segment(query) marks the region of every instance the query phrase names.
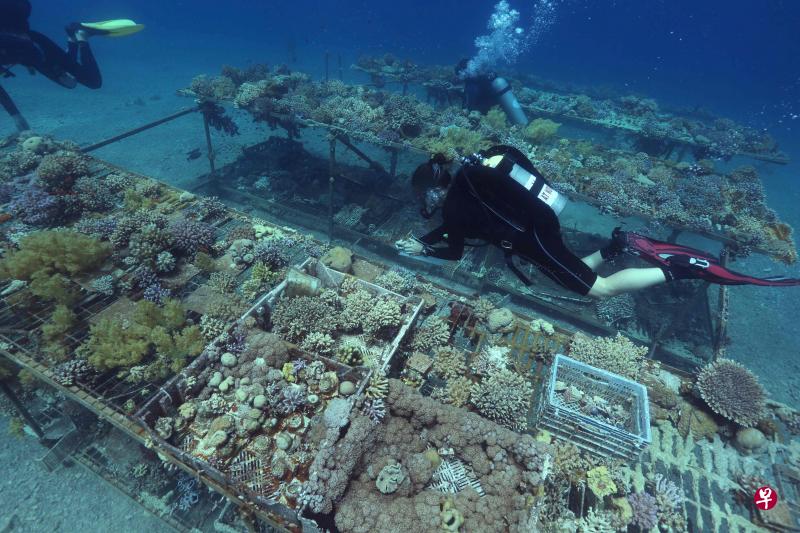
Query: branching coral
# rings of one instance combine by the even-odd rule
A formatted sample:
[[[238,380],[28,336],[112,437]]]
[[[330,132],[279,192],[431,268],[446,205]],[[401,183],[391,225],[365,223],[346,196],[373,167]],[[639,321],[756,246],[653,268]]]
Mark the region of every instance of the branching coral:
[[[469,400],[473,386],[473,382],[468,378],[463,376],[447,380],[446,395],[447,402],[457,407],[460,407],[466,404]]]
[[[485,346],[477,357],[472,367],[474,372],[479,375],[490,374],[499,369],[504,369],[508,368],[509,362],[509,356],[510,348],[502,346]]]
[[[169,249],[172,244],[172,235],[164,229],[154,223],[150,223],[143,226],[129,238],[129,253],[132,258],[136,260],[136,264],[145,264],[154,266],[157,258],[159,254]]]
[[[619,333],[614,337],[604,337],[592,338],[579,333],[574,336],[570,347],[569,356],[593,366],[636,380],[641,374],[648,348],[635,345],[626,337]]]
[[[302,343],[301,347],[310,353],[322,355],[328,357],[332,356],[335,343],[334,339],[328,333],[312,332],[305,337]]]
[[[628,501],[631,507],[633,514],[631,523],[646,531],[654,527],[658,524],[658,510],[655,497],[645,492],[633,493],[628,496]]]
[[[198,251],[210,249],[214,242],[215,235],[215,231],[214,227],[202,222],[186,219],[182,219],[170,225],[169,230],[174,240],[174,245],[177,250],[183,254],[191,257]]]
[[[317,297],[301,296],[299,297],[281,299],[275,307],[272,317],[275,330],[285,335],[287,339],[296,342],[302,340],[309,332],[314,331],[321,333],[331,334],[336,328],[338,321],[336,310]]]
[[[728,359],[720,359],[704,367],[698,374],[696,385],[698,391],[702,398],[714,412],[729,420],[746,427],[754,427],[763,416],[766,399],[766,392],[754,374],[748,369],[739,363]]]
[[[393,298],[389,296],[385,296],[375,300],[373,299],[371,308],[363,318],[362,326],[365,333],[372,336],[381,337],[385,336],[399,326],[402,320],[402,312],[400,304]]]
[[[70,190],[77,179],[88,174],[88,166],[86,160],[83,155],[75,152],[60,151],[56,153],[45,155],[42,159],[37,169],[37,173],[39,178],[39,182],[47,192],[58,192],[62,193]]]
[[[597,511],[591,507],[588,511],[586,516],[577,521],[577,531],[580,533],[608,533],[618,530],[614,527],[613,522],[612,513],[608,511]]]
[[[440,317],[435,316],[428,319],[425,325],[416,331],[412,343],[413,349],[419,351],[426,352],[432,349],[446,345],[449,340],[451,332],[448,323]]]
[[[527,428],[527,417],[533,394],[533,389],[530,383],[522,376],[510,370],[498,370],[497,372],[489,376],[473,387],[470,402],[485,416],[515,430],[523,430]]]
[[[466,371],[465,356],[463,352],[451,347],[443,347],[436,350],[433,362],[433,371],[442,378],[447,379],[456,378],[464,375]]]

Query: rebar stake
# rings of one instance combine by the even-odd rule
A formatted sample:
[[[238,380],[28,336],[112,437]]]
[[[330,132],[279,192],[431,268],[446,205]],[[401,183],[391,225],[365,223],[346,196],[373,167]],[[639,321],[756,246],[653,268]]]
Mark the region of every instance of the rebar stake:
[[[729,293],[727,285],[720,285],[719,289],[718,314],[718,326],[716,331],[712,361],[714,361],[723,356],[727,342],[727,328],[729,308]],[[722,267],[727,267],[729,255],[728,247],[724,246],[720,253],[719,260]]]
[[[215,159],[215,155],[212,143],[209,121],[206,113],[202,113],[203,117],[204,129],[207,146],[207,155],[209,162],[210,170],[210,174],[212,178],[216,177]]]
[[[325,55],[325,79],[326,85],[329,81],[329,64],[330,52],[326,50]]]
[[[343,81],[343,75],[342,58],[340,53],[337,57],[338,59],[338,72],[340,81]]]
[[[329,243],[333,242],[334,222],[334,199],[333,195],[334,193],[336,154],[336,137],[331,137],[329,144],[329,199],[328,212],[329,220],[328,235]]]

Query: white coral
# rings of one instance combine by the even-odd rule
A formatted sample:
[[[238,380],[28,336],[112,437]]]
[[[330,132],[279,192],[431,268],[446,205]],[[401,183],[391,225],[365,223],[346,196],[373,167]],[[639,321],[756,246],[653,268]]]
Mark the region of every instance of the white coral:
[[[479,356],[473,365],[473,369],[475,373],[480,375],[493,373],[495,371],[501,369],[507,369],[509,364],[509,356],[510,348],[502,346],[497,346],[493,345],[484,348]]]

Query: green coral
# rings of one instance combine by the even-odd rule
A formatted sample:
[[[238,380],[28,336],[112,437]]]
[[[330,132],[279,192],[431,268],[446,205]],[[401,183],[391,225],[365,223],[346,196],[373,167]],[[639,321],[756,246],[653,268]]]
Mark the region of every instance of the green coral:
[[[553,138],[556,134],[561,125],[561,124],[548,119],[539,118],[530,122],[524,131],[525,138],[531,142],[537,144],[545,142]]]
[[[112,252],[109,245],[89,236],[70,231],[53,231],[49,230],[31,233],[21,239],[18,250],[10,251],[0,262],[0,278],[20,279],[30,282],[30,289],[33,294],[42,298],[56,301],[63,304],[69,304],[76,296],[76,291],[70,287],[68,276],[72,276],[95,269],[101,265]]]
[[[491,129],[505,131],[508,127],[507,118],[505,112],[497,106],[493,106],[486,114],[484,118],[485,122]]]
[[[194,266],[198,268],[201,272],[208,273],[214,272],[218,269],[216,262],[211,256],[204,252],[197,252],[194,259]]]
[[[89,236],[70,231],[45,230],[31,233],[20,240],[19,250],[11,251],[0,263],[0,276],[30,281],[34,273],[42,271],[58,272],[63,274],[74,275],[96,268],[110,255],[111,250],[109,245]]]
[[[64,341],[66,333],[71,330],[77,321],[77,318],[74,312],[64,305],[58,305],[51,316],[50,320],[41,327],[42,333],[43,351],[56,360],[62,361],[67,357],[66,348]]]
[[[148,198],[139,192],[133,189],[128,189],[124,191],[123,200],[123,208],[126,212],[133,213],[142,210],[150,210],[156,205],[156,201],[150,198]]]
[[[204,344],[199,328],[195,326],[184,327],[186,322],[184,309],[177,300],[168,300],[162,308],[151,302],[143,300],[136,304],[135,310],[129,320],[116,320],[105,318],[91,327],[89,339],[79,348],[80,352],[87,357],[90,364],[101,371],[137,365],[154,352],[160,357],[153,365],[160,369],[169,368],[176,371],[183,367],[189,357],[195,356],[202,351]],[[164,375],[166,371],[160,370],[156,374]]]
[[[479,132],[456,126],[449,126],[441,129],[439,137],[433,139],[428,142],[428,151],[431,153],[442,153],[451,158],[460,155],[468,155],[489,147],[489,143]]]

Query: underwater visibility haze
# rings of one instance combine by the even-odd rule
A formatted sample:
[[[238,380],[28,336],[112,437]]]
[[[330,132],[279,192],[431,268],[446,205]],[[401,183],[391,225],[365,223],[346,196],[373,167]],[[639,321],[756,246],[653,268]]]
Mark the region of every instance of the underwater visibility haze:
[[[788,1],[551,0],[214,2],[0,0],[0,465],[0,533],[51,531],[609,532],[796,531],[800,526],[800,275],[795,228],[800,226],[800,4]]]

